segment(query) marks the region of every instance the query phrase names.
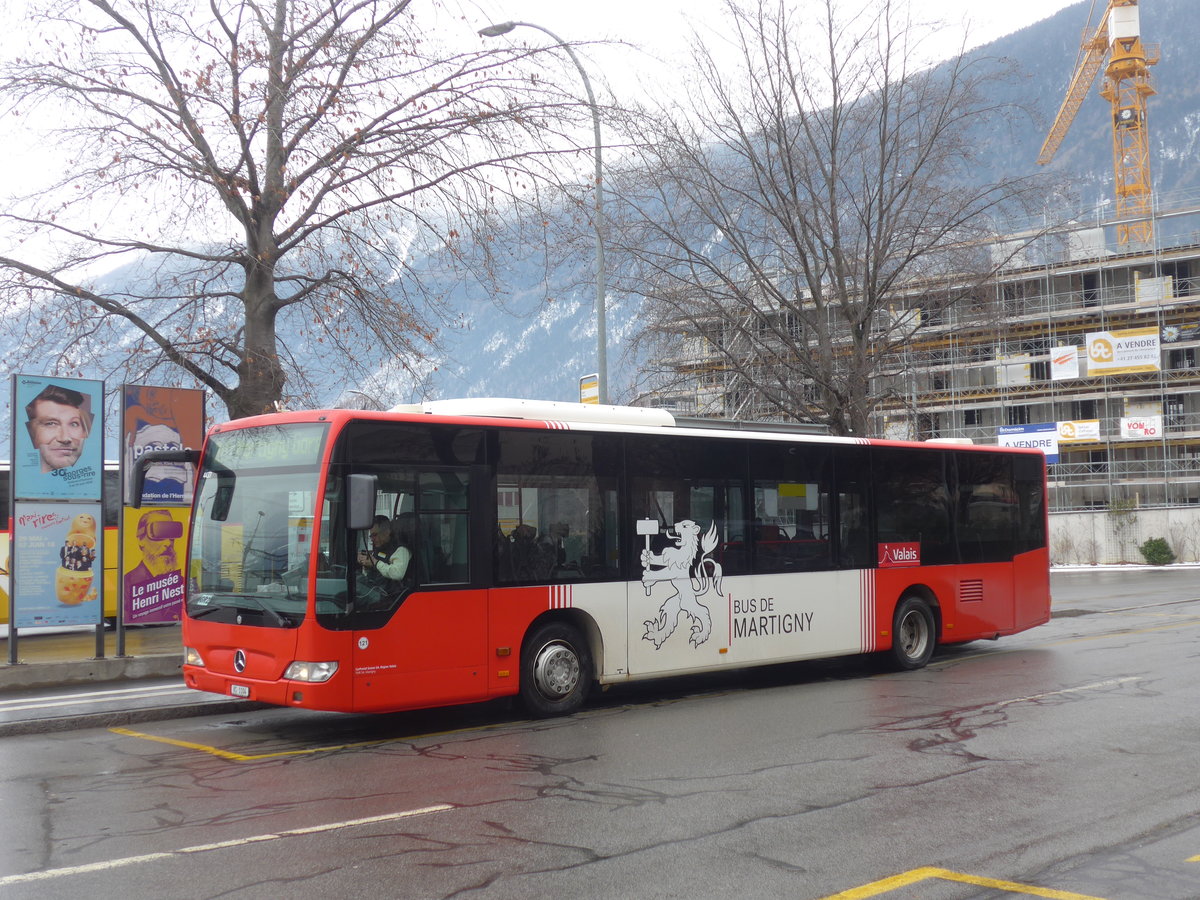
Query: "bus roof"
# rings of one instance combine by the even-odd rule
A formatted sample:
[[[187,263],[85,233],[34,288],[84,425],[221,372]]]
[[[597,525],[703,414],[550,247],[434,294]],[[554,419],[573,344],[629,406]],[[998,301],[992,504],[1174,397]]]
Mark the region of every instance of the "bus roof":
[[[801,437],[824,443],[917,447],[949,449],[953,446],[984,452],[1043,452],[1039,450],[976,444],[972,441],[940,440],[917,441],[831,435],[825,426],[794,422],[761,422],[678,416],[664,409],[511,398],[459,398],[398,405],[379,411],[342,408],[329,410],[288,411],[214,425],[211,432],[257,425],[261,419],[307,421],[313,416],[325,419],[334,413],[338,419],[358,418],[371,419],[394,415],[409,418],[428,416],[450,420],[487,419],[497,424],[522,422],[522,427],[570,428],[574,425],[597,431],[640,431],[644,433],[664,429],[685,434],[748,438],[756,435],[775,440]]]
[[[662,409],[509,398],[463,398],[432,401],[415,404],[401,404],[392,408],[390,412],[465,417],[507,418],[616,425],[675,426],[675,420],[671,413]]]
[[[746,421],[676,415],[665,409],[508,398],[460,398],[394,406],[389,412],[465,417],[510,418],[516,419],[610,425],[631,425],[657,427],[674,427],[744,431],[758,431],[809,434],[828,434],[827,427],[811,423]]]

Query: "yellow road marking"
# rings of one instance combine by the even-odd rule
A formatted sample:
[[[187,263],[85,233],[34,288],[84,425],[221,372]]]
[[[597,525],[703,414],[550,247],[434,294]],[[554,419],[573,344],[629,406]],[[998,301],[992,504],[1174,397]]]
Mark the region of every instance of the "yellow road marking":
[[[922,867],[866,885],[826,897],[820,900],[863,900],[924,881],[938,879],[1056,900],[1102,900],[1090,895],[1031,886],[1018,883],[959,873],[934,867]]]
[[[143,733],[121,727],[111,727],[110,732],[187,749],[196,750],[216,756],[220,758],[239,762],[256,761],[273,758],[314,754],[388,743],[391,739],[383,739],[295,750],[282,751],[260,754],[242,754],[202,744]]]
[[[523,724],[522,720],[485,725],[468,726],[464,728],[399,737],[364,741],[295,750],[278,751],[259,754],[243,754],[198,743],[144,733],[121,727],[109,727],[109,732],[206,753],[231,761],[242,762],[334,752],[351,749],[395,743],[430,739],[491,730]]]
[[[1200,863],[1200,855],[1197,855],[1186,860],[1186,862],[1193,862]]]

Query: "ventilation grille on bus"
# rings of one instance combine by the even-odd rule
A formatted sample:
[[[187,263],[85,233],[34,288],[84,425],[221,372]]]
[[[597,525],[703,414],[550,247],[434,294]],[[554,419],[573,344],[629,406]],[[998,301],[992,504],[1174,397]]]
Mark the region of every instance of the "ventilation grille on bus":
[[[983,580],[967,580],[960,582],[959,588],[959,599],[962,601],[983,601]]]

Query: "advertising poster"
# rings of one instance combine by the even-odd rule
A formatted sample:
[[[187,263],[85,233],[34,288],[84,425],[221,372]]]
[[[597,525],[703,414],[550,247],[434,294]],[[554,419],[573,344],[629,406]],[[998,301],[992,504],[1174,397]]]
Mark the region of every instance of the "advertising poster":
[[[1087,333],[1088,375],[1109,374],[1107,375],[1158,372],[1161,367],[1160,337],[1157,327],[1119,331]]]
[[[191,509],[176,507],[124,508],[123,534],[123,620],[125,624],[136,625],[180,621],[184,591],[185,540]]]
[[[9,576],[11,569],[10,533],[3,530],[0,534],[0,625],[8,624],[10,611],[9,600],[9,591],[10,587]]]
[[[1057,463],[1059,459],[1059,425],[1053,422],[1010,426],[1000,426],[997,433],[997,444],[1002,447],[1017,447],[1041,449],[1046,455],[1048,463]]]
[[[98,381],[18,374],[13,376],[14,415],[12,441],[14,492],[16,499],[101,500],[103,466],[103,381]]]
[[[1095,443],[1101,440],[1100,420],[1072,420],[1057,422],[1059,443]]]
[[[1070,346],[1056,348],[1050,356],[1051,381],[1073,380],[1080,377],[1079,355],[1078,347]]]
[[[153,450],[199,449],[203,440],[204,418],[204,392],[200,390],[136,385],[124,385],[122,389],[123,426],[122,431],[122,460],[125,483],[125,504],[132,504],[135,499],[131,496],[133,465],[143,453]],[[156,464],[147,470],[141,503],[151,505],[191,505],[195,472],[189,464]]]
[[[17,502],[15,506],[13,537],[14,576],[14,623],[19,628],[65,625],[98,624],[102,615],[100,592],[103,575],[102,542],[99,526],[103,510],[101,503],[45,503]]]
[[[1136,439],[1140,440],[1153,439],[1160,439],[1163,435],[1163,424],[1161,416],[1143,416],[1139,417],[1122,417],[1120,421],[1121,437],[1125,439]]]

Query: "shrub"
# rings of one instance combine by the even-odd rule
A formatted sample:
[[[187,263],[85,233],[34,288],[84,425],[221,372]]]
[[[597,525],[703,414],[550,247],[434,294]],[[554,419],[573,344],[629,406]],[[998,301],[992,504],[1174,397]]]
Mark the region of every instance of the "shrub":
[[[1164,538],[1151,538],[1141,545],[1140,550],[1147,564],[1154,565],[1167,565],[1175,562],[1176,556]]]

